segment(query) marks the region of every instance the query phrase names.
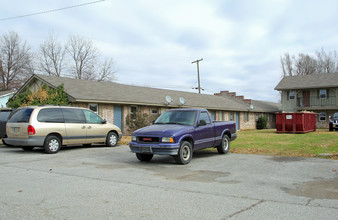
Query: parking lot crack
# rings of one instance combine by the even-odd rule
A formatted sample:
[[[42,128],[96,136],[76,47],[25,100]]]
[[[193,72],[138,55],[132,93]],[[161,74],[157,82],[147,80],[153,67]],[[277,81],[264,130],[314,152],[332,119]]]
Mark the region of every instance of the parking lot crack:
[[[255,203],[248,207],[240,210],[230,215],[225,218],[223,218],[224,220],[227,219],[234,217],[234,216],[244,212],[250,210],[256,206],[264,202],[266,200],[262,200],[258,201],[257,203]]]

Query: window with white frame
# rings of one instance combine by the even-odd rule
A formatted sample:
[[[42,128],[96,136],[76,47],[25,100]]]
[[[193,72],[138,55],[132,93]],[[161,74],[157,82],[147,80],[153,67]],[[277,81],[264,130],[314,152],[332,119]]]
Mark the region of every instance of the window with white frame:
[[[295,99],[295,91],[290,91],[289,94],[289,98],[290,100]]]
[[[230,121],[234,121],[234,112],[230,112]]]
[[[326,112],[321,112],[319,115],[319,121],[326,121]]]
[[[153,115],[157,115],[158,113],[158,109],[156,108],[152,108],[151,111],[152,116]]]
[[[130,113],[132,119],[135,119],[136,117],[137,107],[135,106],[131,106]]]
[[[325,89],[320,89],[319,92],[319,98],[322,99],[326,99],[327,97],[327,90]]]
[[[250,113],[246,112],[244,114],[244,121],[247,122],[249,121],[249,114]]]
[[[97,114],[98,114],[98,104],[90,104],[89,103],[88,108]]]

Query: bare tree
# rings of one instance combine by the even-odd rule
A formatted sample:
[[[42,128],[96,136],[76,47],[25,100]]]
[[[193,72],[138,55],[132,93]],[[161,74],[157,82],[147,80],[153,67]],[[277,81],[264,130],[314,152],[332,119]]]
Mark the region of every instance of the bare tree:
[[[41,44],[40,45],[40,71],[41,71],[50,75],[61,76],[61,73],[64,68],[64,60],[66,52],[66,46],[61,46],[63,45],[59,42],[57,40],[53,35],[54,34],[50,34],[48,39]]]
[[[79,79],[83,79],[94,80],[96,76],[95,75],[95,65],[97,64],[98,56],[98,51],[94,46],[92,42],[92,41],[87,40],[79,36],[70,36],[69,39],[68,44],[68,48],[67,50],[69,54],[74,62],[74,64],[72,67],[72,71],[75,78]]]
[[[295,66],[297,71],[297,75],[308,75],[316,73],[317,69],[317,62],[315,59],[308,55],[304,54],[300,54],[299,53],[298,58],[295,63]]]
[[[312,74],[333,73],[338,73],[338,56],[336,51],[325,52],[323,49],[320,51],[316,51],[316,57],[305,54],[300,53],[297,57],[294,56],[290,57],[289,53],[285,53],[281,58],[282,76],[306,75]]]
[[[21,40],[19,36],[16,32],[11,31],[6,34],[2,35],[0,39],[0,70],[1,90],[8,90],[12,88],[16,88],[20,87],[25,80],[34,72],[32,61],[32,55],[30,52],[30,47],[26,43]]]
[[[318,72],[321,73],[334,73],[338,72],[338,61],[337,52],[335,51],[330,51],[327,53],[325,52],[323,48],[322,49],[321,51],[316,51],[317,58],[318,60]]]
[[[101,68],[98,74],[97,81],[112,81],[116,80],[116,76],[115,75],[116,71],[114,67],[114,63],[112,58],[106,58],[103,64],[101,64]]]
[[[291,58],[289,53],[285,53],[283,58],[282,56],[281,58],[281,62],[283,74],[283,76],[292,76],[293,74],[293,61],[294,57],[292,58]]]

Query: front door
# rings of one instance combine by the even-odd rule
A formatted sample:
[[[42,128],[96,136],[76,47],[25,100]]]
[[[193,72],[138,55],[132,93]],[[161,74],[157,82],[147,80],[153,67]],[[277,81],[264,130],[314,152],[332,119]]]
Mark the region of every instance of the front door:
[[[308,91],[304,91],[302,92],[303,98],[303,106],[305,107],[309,107],[310,105],[310,92]]]
[[[120,106],[114,106],[114,124],[120,128],[122,131],[122,107]]]
[[[236,112],[236,126],[237,130],[240,130],[240,113],[238,112]]]

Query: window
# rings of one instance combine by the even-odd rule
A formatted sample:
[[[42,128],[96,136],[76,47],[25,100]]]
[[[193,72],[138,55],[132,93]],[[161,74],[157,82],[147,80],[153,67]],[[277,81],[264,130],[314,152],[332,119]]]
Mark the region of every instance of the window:
[[[327,97],[327,90],[325,89],[320,89],[319,92],[319,98],[322,99],[326,99]]]
[[[162,114],[154,123],[157,124],[173,124],[190,125],[190,126],[194,125],[194,124],[196,120],[196,111],[188,111],[182,110],[184,111],[167,111]]]
[[[28,123],[33,110],[32,108],[26,108],[22,109],[19,109],[13,113],[13,114],[10,118],[8,122],[17,123]]]
[[[96,113],[97,115],[98,113],[98,104],[89,104],[89,109]]]
[[[201,112],[199,118],[199,123],[202,119],[203,120],[207,123],[205,124],[210,124],[211,122],[209,116],[207,112]]]
[[[130,114],[132,119],[135,119],[136,117],[137,107],[135,106],[131,106]]]
[[[153,115],[157,115],[158,113],[158,109],[156,108],[152,108],[151,111],[152,116]]]
[[[41,109],[38,114],[37,119],[39,122],[60,123],[64,123],[64,119],[60,108],[47,108],[45,109]]]
[[[86,122],[92,124],[102,124],[103,121],[101,117],[100,117],[96,114],[90,111],[85,110],[84,113],[86,118]]]
[[[290,100],[295,99],[295,91],[290,91],[289,96],[289,98]]]
[[[81,109],[63,108],[62,110],[64,117],[65,123],[86,123],[85,117],[83,111]]]
[[[247,122],[249,121],[249,114],[250,113],[246,112],[244,114],[244,121]]]
[[[319,115],[319,121],[326,121],[326,112],[321,112]]]
[[[223,120],[223,112],[221,111],[219,111],[219,113],[218,117],[219,115],[218,120],[221,121]]]
[[[234,121],[234,112],[230,112],[230,121]]]

